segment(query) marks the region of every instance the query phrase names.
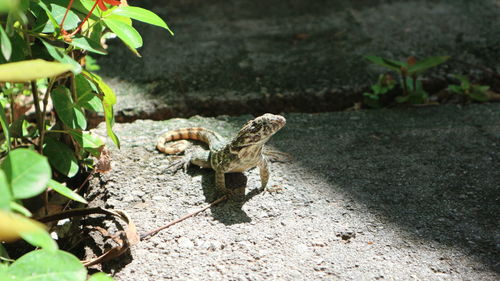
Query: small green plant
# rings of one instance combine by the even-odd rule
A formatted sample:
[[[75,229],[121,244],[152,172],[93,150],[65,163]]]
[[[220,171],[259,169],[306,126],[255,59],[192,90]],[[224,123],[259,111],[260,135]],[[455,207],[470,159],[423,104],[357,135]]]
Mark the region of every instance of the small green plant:
[[[397,61],[376,56],[366,56],[365,58],[378,65],[387,68],[396,72],[400,75],[400,81],[403,92],[403,95],[396,97],[396,101],[400,103],[423,104],[428,102],[428,93],[423,89],[421,81],[419,79],[419,75],[431,68],[439,65],[447,61],[450,57],[446,56],[441,56],[429,57],[419,61],[417,61],[415,57],[411,56],[405,61]]]
[[[487,93],[490,88],[491,87],[487,86],[474,84],[473,85],[467,77],[460,75],[454,75],[454,77],[460,81],[460,85],[448,85],[448,91],[452,93],[458,94],[466,97],[472,100],[481,102],[485,102],[489,100]]]
[[[0,280],[87,280],[87,270],[77,257],[63,251],[49,233],[51,229],[39,222],[54,221],[64,214],[68,219],[93,210],[79,207],[79,215],[68,210],[50,218],[48,203],[55,193],[82,204],[88,202],[76,192],[77,187],[63,185],[79,174],[90,174],[105,169],[107,159],[103,140],[89,132],[85,113],[91,111],[103,113],[109,138],[119,147],[119,140],[112,129],[114,121],[113,106],[116,102],[116,95],[100,76],[92,72],[99,69],[88,53],[103,55],[108,53],[102,43],[109,33],[114,33],[135,55],[139,55],[137,48],[142,47],[142,37],[132,25],[132,19],[161,27],[171,32],[166,23],[154,13],[142,8],[130,6],[123,0],[0,0],[0,218]],[[10,258],[7,245],[20,238],[40,250],[18,253],[23,255],[16,260]],[[45,203],[37,219],[33,219],[32,211],[38,210],[25,200],[35,198]],[[90,276],[90,280],[112,280],[103,273]],[[58,204],[63,211],[69,206],[68,202]],[[120,216],[108,210],[97,213]],[[120,253],[124,252],[128,246],[123,246]]]
[[[369,107],[376,108],[380,108],[381,106],[380,101],[381,97],[394,88],[396,84],[396,82],[393,77],[389,74],[381,74],[378,78],[377,83],[372,85],[371,88],[372,91],[363,93],[364,100],[364,104],[368,105]]]

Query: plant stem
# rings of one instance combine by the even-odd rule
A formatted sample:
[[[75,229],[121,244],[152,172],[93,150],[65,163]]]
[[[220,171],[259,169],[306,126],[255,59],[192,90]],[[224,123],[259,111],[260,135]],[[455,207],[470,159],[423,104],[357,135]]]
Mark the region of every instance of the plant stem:
[[[66,32],[64,28],[64,23],[67,15],[69,11],[70,10],[73,3],[73,0],[70,0],[65,12],[65,13],[62,20],[61,21],[60,25],[61,29],[61,33],[65,34]]]
[[[416,92],[417,80],[417,76],[415,73],[412,77],[413,86],[413,90],[414,94]]]
[[[73,101],[74,102],[76,103],[77,101],[77,92],[75,79],[75,75],[72,73],[71,72],[70,81],[70,90]]]
[[[36,116],[38,128],[40,135],[40,137],[38,145],[38,149],[39,153],[43,155],[43,151],[42,153],[43,148],[44,128],[44,122],[39,102],[38,91],[36,83],[36,81],[31,81],[31,87],[35,108]]]
[[[10,84],[11,84],[12,91],[9,96],[10,100],[10,112],[11,118],[10,123],[13,124],[15,116],[14,107],[15,103],[14,94],[14,89],[15,85],[12,81]],[[17,138],[14,138],[14,142],[13,147],[16,147],[17,145]]]
[[[408,94],[408,87],[407,82],[406,75],[405,71],[401,71],[402,80],[403,88],[403,92],[404,96],[407,96]]]
[[[32,96],[33,94],[33,99],[34,103],[38,129],[40,134],[40,137],[38,145],[38,152],[43,155],[43,150],[44,122],[42,112],[41,113],[38,95],[38,89],[36,84],[36,80],[32,80],[34,81],[30,81]],[[28,57],[33,58],[31,47],[30,36],[27,31],[26,33],[25,31],[25,39],[27,47],[28,53]],[[27,30],[28,30],[27,26],[23,27]]]
[[[87,22],[88,19],[92,14],[94,10],[98,3],[98,1],[95,1],[95,3],[85,18],[75,30],[70,34],[69,33],[69,37],[71,37],[73,36],[80,31],[84,23]]]
[[[49,81],[44,97],[43,102],[43,106],[42,115],[45,116],[46,112],[47,105],[48,103],[48,99],[50,95],[50,93],[54,84],[57,79],[58,78],[52,77],[54,78],[50,78]]]
[[[69,134],[68,131],[62,130],[56,130],[50,129],[52,130],[47,130],[46,133],[60,133]]]

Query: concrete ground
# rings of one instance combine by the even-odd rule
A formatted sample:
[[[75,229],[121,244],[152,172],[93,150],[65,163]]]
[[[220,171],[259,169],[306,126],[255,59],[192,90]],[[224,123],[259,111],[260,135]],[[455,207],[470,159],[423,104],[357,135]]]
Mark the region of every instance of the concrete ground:
[[[282,188],[281,192],[254,195],[251,191],[260,184],[256,170],[227,178],[235,186],[245,185],[252,196],[241,202],[226,202],[134,246],[129,254],[102,267],[118,280],[305,280],[496,280],[500,279],[500,104],[455,105],[332,113],[352,106],[382,70],[366,62],[362,55],[374,54],[396,59],[415,56],[451,55],[453,60],[427,73],[425,85],[432,91],[445,87],[451,74],[464,73],[498,87],[487,69],[499,71],[500,39],[500,3],[492,0],[365,1],[245,0],[223,1],[180,0],[164,1],[145,0],[135,4],[151,9],[167,21],[176,34],[173,38],[159,28],[136,24],[144,39],[141,58],[134,58],[118,40],[110,40],[110,55],[97,59],[102,68],[100,73],[118,94],[117,120],[124,123],[114,125],[124,147],[119,151],[112,146],[113,171],[92,180],[93,192],[103,193],[93,202],[126,211],[143,234],[214,200],[213,171],[191,168],[185,173],[170,174],[167,170],[170,158],[154,149],[155,138],[164,130],[186,126],[204,126],[229,137],[247,120],[264,112],[282,113],[287,119],[287,126],[270,140],[271,148],[293,155],[294,162],[273,163],[271,185]],[[138,119],[166,120],[172,117],[189,117],[197,114],[216,118],[197,117],[156,121]],[[102,123],[96,131],[104,134]]]
[[[270,186],[281,188],[280,192],[255,194],[251,191],[260,186],[257,170],[225,177],[232,187],[246,186],[248,197],[242,202],[226,202],[170,228],[134,246],[129,254],[105,265],[103,269],[114,274],[117,280],[371,280],[498,280],[500,276],[500,185],[500,104],[461,107],[450,106],[397,110],[382,110],[313,114],[285,114],[288,124],[270,140],[270,147],[294,156],[293,162],[272,164]],[[138,120],[132,123],[114,126],[122,142],[121,151],[112,146],[113,170],[93,180],[94,191],[106,197],[106,207],[127,211],[141,234],[161,226],[215,200],[213,170],[191,167],[187,173],[170,174],[167,168],[172,158],[158,152],[155,148],[156,137],[164,130],[194,125],[207,127],[230,137],[251,116],[235,117],[175,119],[164,121]],[[105,134],[104,123],[96,131]]]

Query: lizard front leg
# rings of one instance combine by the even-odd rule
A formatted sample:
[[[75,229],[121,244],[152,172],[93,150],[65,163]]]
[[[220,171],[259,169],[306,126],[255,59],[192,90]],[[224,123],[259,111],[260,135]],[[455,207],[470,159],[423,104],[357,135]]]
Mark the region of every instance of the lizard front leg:
[[[221,192],[228,195],[233,195],[233,192],[225,187],[225,173],[221,171],[217,170],[215,170],[215,184],[217,189]]]
[[[259,169],[260,176],[261,182],[261,190],[263,190],[266,188],[270,175],[270,173],[268,163],[266,159],[264,158],[262,158],[262,159],[258,165]]]

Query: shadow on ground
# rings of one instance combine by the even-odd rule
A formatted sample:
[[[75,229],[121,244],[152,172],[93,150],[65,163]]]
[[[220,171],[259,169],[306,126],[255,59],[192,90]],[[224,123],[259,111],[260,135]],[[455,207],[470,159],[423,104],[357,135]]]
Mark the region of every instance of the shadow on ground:
[[[483,105],[464,108],[452,106],[436,108],[405,109],[380,112],[345,113],[334,115],[338,120],[320,114],[307,116],[303,119],[288,120],[286,130],[282,137],[293,138],[293,142],[286,142],[277,135],[273,141],[274,145],[285,152],[291,153],[302,166],[329,182],[332,188],[337,188],[358,202],[367,206],[370,211],[382,215],[389,222],[417,237],[464,249],[467,254],[476,257],[500,272],[499,260],[500,230],[499,224],[500,202],[500,114],[499,105]],[[477,117],[477,111],[483,111],[482,120]]]

